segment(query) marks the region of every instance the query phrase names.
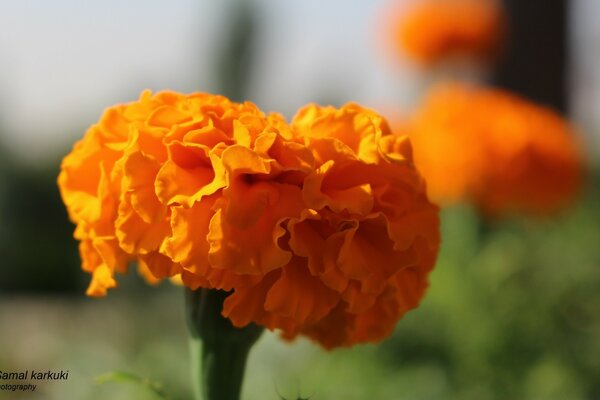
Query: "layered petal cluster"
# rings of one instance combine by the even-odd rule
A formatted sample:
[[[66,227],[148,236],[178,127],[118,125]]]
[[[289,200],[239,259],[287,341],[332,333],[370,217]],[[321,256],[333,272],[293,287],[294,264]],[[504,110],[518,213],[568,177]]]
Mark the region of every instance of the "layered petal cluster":
[[[291,123],[293,132],[314,155],[314,169],[304,180],[302,191],[305,208],[299,217],[290,219],[286,224],[286,245],[294,255],[288,264],[266,276],[258,285],[234,292],[225,302],[225,313],[235,324],[242,325],[252,319],[270,328],[280,328],[288,338],[300,334],[310,336],[327,348],[378,341],[390,334],[396,322],[405,312],[417,306],[427,286],[427,277],[435,262],[439,245],[438,209],[428,201],[423,181],[414,168],[410,143],[407,137],[392,136],[386,123],[379,115],[351,104],[338,109],[309,106],[301,110]]]
[[[238,327],[257,322],[290,338],[303,333],[329,348],[379,340],[388,335],[401,315],[418,304],[427,286],[427,275],[434,265],[439,245],[438,209],[427,200],[424,183],[413,164],[409,138],[392,135],[381,116],[353,104],[338,109],[310,106],[302,110],[290,125],[278,114],[264,115],[253,103],[234,103],[221,96],[164,92],[154,95],[145,91],[137,102],[109,108],[63,161],[58,183],[79,241],[83,269],[93,274],[87,294],[99,297],[116,285],[115,274],[125,272],[129,263],[136,262],[142,274],[152,283],[167,277],[177,277],[191,289],[202,287],[229,291],[222,313]]]
[[[394,24],[394,31],[395,42],[401,52],[420,64],[431,65],[439,63],[454,57],[466,57],[473,60],[486,63],[495,59],[500,52],[505,39],[506,29],[506,24],[504,12],[498,0],[416,0],[410,7],[398,14],[397,20]]]
[[[569,203],[577,193],[582,181],[582,153],[577,134],[567,121],[554,111],[530,102],[516,95],[497,89],[485,89],[454,84],[446,84],[433,88],[408,128],[415,151],[415,161],[427,180],[429,194],[434,201],[444,204],[465,201],[475,204],[487,215],[496,216],[514,211],[538,215],[552,213]]]

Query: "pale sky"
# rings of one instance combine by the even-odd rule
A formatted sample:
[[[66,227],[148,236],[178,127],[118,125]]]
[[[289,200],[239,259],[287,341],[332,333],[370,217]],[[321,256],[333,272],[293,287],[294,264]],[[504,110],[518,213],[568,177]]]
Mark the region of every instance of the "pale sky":
[[[219,40],[227,29],[227,10],[237,0],[95,0],[24,0],[16,1],[0,0],[0,133],[16,154],[32,159],[62,149],[65,143],[81,136],[86,126],[96,121],[105,107],[118,102],[132,101],[143,88],[189,91],[214,91],[216,87],[212,79],[213,63]],[[258,34],[260,44],[251,77],[250,98],[267,111],[280,111],[290,117],[298,107],[312,101],[357,101],[376,108],[384,104],[407,104],[424,85],[424,78],[411,68],[392,67],[381,50],[377,34],[377,24],[388,0],[255,0],[257,11],[262,18]],[[598,0],[576,0],[576,13],[575,96],[576,117],[585,126],[600,126],[600,54],[596,44],[600,42],[600,27],[595,23],[600,11]],[[327,97],[336,92],[335,100]]]

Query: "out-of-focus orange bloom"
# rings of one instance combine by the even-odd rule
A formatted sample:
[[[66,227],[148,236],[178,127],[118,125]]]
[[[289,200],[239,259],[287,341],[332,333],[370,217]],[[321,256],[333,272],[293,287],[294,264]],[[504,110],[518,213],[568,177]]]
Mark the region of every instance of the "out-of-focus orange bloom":
[[[115,272],[125,272],[128,262],[137,261],[141,274],[153,283],[167,277],[176,277],[191,289],[202,287],[231,291],[222,311],[238,327],[253,322],[281,331],[286,338],[305,333],[328,348],[380,340],[390,333],[400,316],[417,305],[426,288],[428,272],[433,268],[439,246],[438,211],[426,198],[424,185],[413,164],[409,139],[391,135],[386,123],[376,114],[352,104],[338,109],[309,106],[300,112],[290,127],[279,115],[264,115],[255,105],[234,103],[221,96],[164,92],[153,95],[144,91],[139,101],[109,108],[64,160],[58,180],[61,193],[76,229],[83,269],[93,274],[87,294],[98,297],[116,285]]]
[[[393,24],[395,42],[399,50],[414,60],[425,65],[431,65],[456,56],[463,56],[481,62],[491,61],[497,57],[503,44],[506,31],[505,24],[505,16],[502,8],[497,0],[415,0],[411,7],[398,14],[397,21]]]
[[[415,158],[417,165],[427,180],[429,193],[432,199],[443,204],[459,201],[468,201],[474,203],[487,215],[496,216],[507,212],[516,211],[539,215],[551,213],[562,207],[574,198],[582,182],[582,153],[576,133],[566,120],[552,110],[532,103],[520,97],[498,89],[481,89],[457,85],[439,85],[431,91],[422,107],[417,113],[408,129],[415,149]]]

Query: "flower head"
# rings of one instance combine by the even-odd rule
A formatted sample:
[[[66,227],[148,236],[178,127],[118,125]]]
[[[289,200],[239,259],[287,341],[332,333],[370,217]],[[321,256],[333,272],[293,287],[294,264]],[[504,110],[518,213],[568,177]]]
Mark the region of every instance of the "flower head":
[[[288,264],[267,276],[257,285],[234,293],[225,303],[225,312],[235,324],[243,325],[251,319],[271,328],[284,327],[284,333],[290,337],[300,334],[308,335],[327,347],[378,341],[390,334],[397,320],[407,311],[417,306],[427,286],[427,276],[434,264],[439,246],[438,211],[426,198],[423,181],[414,169],[410,144],[407,137],[393,136],[383,119],[371,111],[350,103],[340,109],[309,106],[301,110],[292,122],[293,133],[311,150],[315,160],[314,169],[305,179],[302,190],[305,207],[300,217],[287,221],[288,245],[294,256]]]
[[[493,60],[497,56],[504,41],[505,27],[505,17],[502,9],[497,0],[420,0],[399,15],[398,20],[394,25],[395,32],[394,37],[397,45],[400,50],[414,60],[425,65],[432,65],[456,56],[465,56],[476,61],[485,62]]]
[[[518,96],[496,89],[480,89],[457,85],[439,85],[431,91],[422,107],[417,113],[408,129],[415,149],[416,164],[428,181],[429,195],[439,203],[466,201],[474,203],[487,215],[498,215],[512,211],[520,211],[532,214],[546,214],[561,208],[573,198],[581,184],[582,172],[582,156],[577,137],[570,124],[554,111],[532,103]]]
[[[220,96],[163,92],[153,95],[145,91],[138,102],[109,108],[63,161],[58,181],[70,217],[76,224],[83,269],[93,274],[87,294],[97,296],[116,286],[115,272],[125,272],[128,262],[136,261],[141,273],[152,282],[175,275],[189,288],[203,287],[230,291],[222,312],[238,327],[254,322],[281,331],[285,337],[307,334],[328,348],[382,339],[389,334],[400,316],[417,305],[425,290],[429,271],[433,268],[439,244],[438,210],[426,198],[424,184],[414,167],[408,138],[392,136],[384,120],[373,112],[352,104],[338,109],[309,106],[301,111],[290,126],[277,114],[265,115],[252,103],[237,104]]]

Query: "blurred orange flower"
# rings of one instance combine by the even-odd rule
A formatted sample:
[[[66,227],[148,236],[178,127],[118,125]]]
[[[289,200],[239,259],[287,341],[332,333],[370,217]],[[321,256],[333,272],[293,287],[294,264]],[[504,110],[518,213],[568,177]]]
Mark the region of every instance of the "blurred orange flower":
[[[222,311],[238,327],[254,322],[280,331],[288,338],[304,333],[328,348],[380,340],[390,333],[400,316],[417,305],[427,286],[427,276],[435,262],[439,244],[438,210],[426,198],[424,185],[413,164],[409,139],[391,135],[385,121],[374,113],[352,104],[338,109],[309,106],[300,112],[290,127],[278,114],[264,115],[255,105],[234,103],[221,96],[164,92],[154,95],[145,91],[137,102],[109,108],[63,161],[58,181],[63,199],[76,228],[83,269],[93,274],[87,294],[98,297],[116,285],[115,272],[125,272],[129,262],[136,261],[142,275],[152,282],[175,275],[189,288],[204,287],[231,291]]]
[[[505,16],[502,8],[497,0],[416,0],[409,8],[399,13],[397,19],[393,24],[395,43],[399,50],[414,60],[425,65],[431,65],[455,56],[464,56],[477,61],[484,62],[493,61],[498,55],[503,44],[506,30],[505,25]]]
[[[487,215],[495,216],[512,211],[541,215],[556,211],[573,199],[581,185],[582,177],[582,154],[577,135],[567,121],[550,109],[537,105],[517,96],[498,89],[483,89],[456,85],[441,85],[432,89],[421,109],[416,113],[408,129],[415,149],[415,158],[417,165],[427,180],[429,193],[432,199],[441,203],[468,201],[474,203]]]

